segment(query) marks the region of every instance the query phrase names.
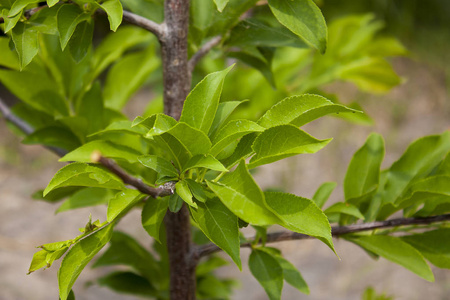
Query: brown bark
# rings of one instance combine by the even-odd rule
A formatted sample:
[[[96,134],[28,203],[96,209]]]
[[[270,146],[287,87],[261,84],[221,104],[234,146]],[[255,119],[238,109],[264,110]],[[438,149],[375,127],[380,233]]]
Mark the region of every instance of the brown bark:
[[[189,18],[189,0],[165,0],[165,10],[164,33],[161,39],[161,45],[163,68],[164,98],[164,113],[177,119],[180,118],[184,101],[189,92],[191,83],[191,75],[188,68],[187,41]],[[191,255],[192,247],[190,227],[190,218],[188,208],[184,205],[178,213],[168,212],[165,218],[170,269],[170,300],[191,300],[195,299],[196,282],[195,273],[195,264],[191,264]]]

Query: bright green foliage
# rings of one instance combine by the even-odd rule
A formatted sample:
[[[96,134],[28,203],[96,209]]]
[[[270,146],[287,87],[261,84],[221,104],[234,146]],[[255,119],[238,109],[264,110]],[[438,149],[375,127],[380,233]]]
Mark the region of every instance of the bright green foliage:
[[[315,4],[312,0],[300,0],[296,1],[284,0],[269,0],[269,5],[273,13],[280,23],[285,26],[301,38],[307,43],[311,45],[322,53],[325,53],[327,40],[327,26],[319,8]]]
[[[254,276],[264,288],[268,296],[271,300],[281,299],[281,295],[283,284],[283,270],[277,260],[269,254],[264,251],[254,249],[251,254],[248,262],[250,270]]]
[[[403,266],[428,281],[434,281],[434,277],[430,268],[424,259],[421,253],[414,248],[397,237],[378,235],[371,236],[349,237],[349,240],[362,247],[374,253]]]
[[[248,170],[299,154],[315,153],[327,145],[332,139],[317,140],[299,127],[327,115],[338,117],[360,124],[374,124],[356,101],[347,106],[339,103],[338,96],[324,93],[324,85],[339,80],[353,83],[359,90],[373,93],[386,92],[402,81],[385,58],[407,53],[396,39],[378,36],[383,25],[371,15],[350,16],[332,21],[328,29],[320,10],[312,0],[190,0],[188,52],[190,57],[214,36],[222,36],[221,43],[195,69],[192,76],[194,87],[186,98],[180,121],[161,113],[162,99],[159,49],[156,38],[144,29],[121,25],[124,7],[157,23],[164,22],[164,0],[85,0],[72,2],[48,0],[47,5],[29,17],[25,10],[39,5],[36,0],[0,0],[1,29],[7,35],[0,37],[0,82],[21,101],[12,111],[35,130],[24,139],[24,143],[55,147],[69,152],[60,160],[70,163],[57,172],[44,192],[38,192],[36,198],[54,202],[67,198],[56,212],[107,203],[106,223],[89,221],[78,237],[67,241],[45,244],[33,257],[29,271],[50,267],[54,261],[66,254],[58,274],[61,300],[73,299],[72,286],[82,270],[98,251],[111,239],[110,246],[93,266],[126,266],[97,280],[98,284],[122,293],[158,299],[168,299],[169,271],[164,220],[167,211],[178,212],[186,202],[189,207],[195,244],[213,242],[241,268],[240,245],[248,242],[252,249],[249,261],[250,270],[266,291],[270,299],[280,299],[284,280],[307,295],[309,289],[300,272],[275,249],[264,246],[269,226],[278,224],[289,230],[319,239],[334,251],[330,222],[345,225],[363,221],[383,220],[401,210],[404,216],[429,216],[450,212],[450,133],[426,137],[414,142],[400,159],[386,170],[380,170],[384,154],[384,142],[380,135],[372,134],[352,158],[343,185],[345,200],[322,209],[337,184],[330,181],[321,185],[312,200],[287,193],[263,192]],[[431,281],[434,277],[424,259],[441,268],[450,268],[448,228],[443,223],[430,232],[426,226],[418,231],[405,231],[401,237],[390,235],[403,229],[398,228],[344,237],[375,256],[382,256]],[[234,281],[216,277],[212,272],[226,264],[222,258],[211,256],[199,262],[196,275],[198,299],[230,299]],[[147,198],[136,189],[126,188],[120,177],[91,161],[92,153],[97,151],[116,162],[124,171],[153,187],[170,182],[176,186],[172,195],[161,198]],[[142,209],[141,222],[144,229],[155,241],[151,252],[125,233],[113,232],[113,226],[132,209]],[[130,98],[145,85],[150,85],[154,101],[132,122],[122,113]],[[256,230],[256,241],[243,239],[239,228],[250,225]],[[106,35],[97,27],[102,14],[113,32]],[[94,27],[100,40],[93,43]],[[237,60],[237,65],[229,66],[229,58]]]
[[[197,209],[191,209],[192,216],[199,227],[206,236],[228,254],[240,269],[242,269],[240,257],[240,243],[238,225],[238,218],[222,204],[223,203],[216,198],[212,198],[204,203],[199,203]]]
[[[88,236],[72,247],[62,261],[61,266],[58,272],[59,292],[61,300],[66,300],[73,285],[83,269],[90,261],[108,242],[111,238],[114,223],[109,225]]]

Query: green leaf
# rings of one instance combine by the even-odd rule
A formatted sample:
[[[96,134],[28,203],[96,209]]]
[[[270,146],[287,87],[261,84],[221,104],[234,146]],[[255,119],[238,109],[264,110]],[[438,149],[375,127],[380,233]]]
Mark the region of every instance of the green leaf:
[[[275,258],[282,268],[283,270],[283,276],[285,281],[303,293],[308,294],[310,293],[309,288],[307,284],[300,273],[293,264],[292,265],[289,261],[282,257],[281,253],[278,249],[274,248],[267,247],[263,247],[259,249],[269,254],[274,258]]]
[[[202,231],[212,242],[218,246],[229,255],[240,269],[242,269],[240,257],[240,243],[238,225],[238,218],[222,204],[218,198],[208,199],[205,203],[198,203],[198,209],[190,209],[192,216]]]
[[[233,120],[228,123],[219,130],[215,136],[212,142],[213,146],[210,151],[211,154],[215,156],[219,154],[223,149],[234,141],[250,133],[256,132],[260,132],[264,131],[264,128],[253,122],[248,120],[243,119],[241,120]]]
[[[224,70],[210,74],[197,84],[187,97],[184,103],[182,114],[180,118],[180,122],[184,122],[195,128],[201,130],[207,135],[209,131],[216,114],[225,77],[233,66],[231,66]]]
[[[351,109],[339,104],[336,104],[319,95],[305,94],[300,96],[292,96],[284,99],[271,108],[258,120],[258,124],[266,128],[268,128],[280,125],[291,124],[300,127],[316,119],[324,116],[328,114],[350,112],[356,113],[358,111]]]
[[[148,78],[151,72],[155,71],[159,65],[159,60],[155,54],[154,47],[150,46],[146,50],[139,52],[130,54],[125,56],[111,68],[107,75],[104,91],[105,105],[115,109],[121,109],[131,97],[144,83]]]
[[[346,200],[354,198],[360,197],[374,190],[378,186],[380,174],[380,167],[383,160],[385,151],[384,145],[384,141],[381,135],[373,133],[367,138],[366,143],[355,153],[349,165],[344,181],[344,191]]]
[[[104,128],[104,123],[106,120],[104,109],[104,106],[102,93],[102,89],[99,82],[97,80],[92,86],[83,96],[78,103],[76,107],[76,112],[78,116],[84,117],[87,121],[87,134],[95,132]],[[98,112],[104,112],[103,114]]]
[[[184,172],[190,169],[197,168],[206,168],[212,170],[223,172],[227,172],[228,170],[222,164],[222,163],[212,156],[208,154],[209,155],[197,155],[191,158],[185,165],[183,169],[183,173]]]
[[[84,21],[78,24],[72,36],[69,41],[68,45],[69,47],[69,51],[73,59],[78,63],[86,56],[92,44],[93,35],[94,29],[94,22],[90,20],[88,21]]]
[[[157,291],[149,282],[146,278],[138,275],[132,272],[115,272],[107,275],[98,279],[97,281],[99,285],[107,287],[116,292],[121,293],[132,295],[139,296],[149,297],[157,295]]]
[[[47,1],[46,0],[48,7],[52,7],[58,3],[60,1],[56,0],[48,0]]]
[[[8,17],[8,13],[9,11],[8,9],[4,9],[0,11],[3,16],[4,24],[5,24],[4,31],[4,33],[8,33],[9,31],[15,27],[21,17],[21,14],[17,14],[16,16],[12,17]]]
[[[329,207],[325,210],[324,211],[325,214],[334,214],[334,213],[350,215],[356,217],[356,218],[364,220],[365,218],[361,213],[357,207],[349,203],[338,202]]]
[[[59,208],[54,213],[58,213],[74,209],[93,206],[108,203],[108,200],[114,196],[113,192],[110,190],[102,188],[85,188],[73,194],[70,198],[63,202]]]
[[[163,158],[155,155],[148,155],[144,156],[140,156],[138,159],[143,165],[157,172],[159,177],[172,177],[177,178],[178,176],[178,172],[175,168],[170,162]]]
[[[274,192],[264,192],[265,200],[267,204],[280,220],[282,221],[278,223],[289,230],[316,237],[327,245],[335,252],[332,240],[331,232],[331,228],[327,218],[320,209],[315,204],[312,200],[286,193]]]
[[[213,121],[208,135],[209,137],[213,137],[218,129],[221,127],[235,109],[238,106],[243,103],[248,101],[249,100],[244,100],[242,101],[228,101],[219,103],[215,116]]]
[[[13,17],[18,14],[29,5],[32,4],[37,3],[40,1],[38,0],[16,0],[18,1],[14,1],[14,3],[12,6],[8,15],[8,17]]]
[[[176,213],[180,210],[183,205],[184,202],[182,198],[176,193],[173,194],[169,196],[168,197],[168,205],[169,209],[172,213]]]
[[[164,197],[155,199],[156,198],[149,197],[146,202],[142,211],[141,219],[143,228],[147,231],[147,233],[157,241],[161,244],[160,235],[160,230],[164,217],[166,214],[169,205],[168,201],[168,197]]]
[[[132,126],[132,125],[131,121],[127,120],[119,120],[121,121],[116,121],[107,126],[105,129],[101,130],[90,135],[91,136],[100,135],[104,133],[108,133],[112,132],[119,133],[124,133],[138,135],[145,135],[147,131],[143,126]]]
[[[191,179],[185,179],[186,183],[187,182],[192,193],[194,198],[199,201],[204,203],[205,202],[207,201],[207,197],[205,192],[204,189],[203,185]]]
[[[20,67],[21,70],[30,63],[37,54],[39,49],[38,38],[38,32],[33,30],[31,25],[27,23],[18,22],[12,30],[11,36],[15,46],[17,52],[19,57]]]
[[[214,270],[223,266],[229,265],[229,262],[221,257],[217,256],[210,256],[205,260],[204,260],[198,264],[198,266],[196,269],[196,276],[201,277],[199,276],[205,275],[214,271]]]
[[[421,253],[410,245],[402,241],[400,238],[396,237],[380,235],[371,235],[373,236],[350,237],[348,239],[363,248],[402,266],[428,281],[433,282],[434,278],[432,271],[424,259]]]
[[[265,204],[264,195],[248,171],[248,170],[243,159],[235,171],[225,174],[219,184],[211,181],[207,181],[208,187],[217,195],[224,205],[236,215],[243,220],[254,225],[270,225],[279,223],[279,220]]]
[[[120,190],[124,188],[122,181],[114,175],[97,166],[80,163],[71,163],[58,171],[54,176],[42,194],[46,196],[49,192],[59,188],[71,186],[99,187]]]
[[[256,51],[249,51],[247,49],[237,52],[234,51],[227,54],[229,55],[227,56],[239,59],[239,60],[253,68],[254,68],[261,72],[261,73],[272,86],[272,87],[276,88],[276,84],[274,79],[270,60],[269,62],[266,58]]]
[[[271,163],[281,159],[299,154],[310,153],[314,153],[320,150],[328,144],[333,139],[318,140],[300,129],[292,125],[281,125],[267,129],[258,136],[255,140],[252,147],[256,154],[250,159],[249,168],[253,168],[262,165]]]
[[[259,282],[266,292],[270,300],[274,300],[281,299],[281,295],[283,286],[283,270],[277,260],[267,253],[258,249],[254,249],[251,254],[248,262],[250,270],[253,275]]]
[[[157,23],[162,23],[164,20],[164,2],[161,0],[120,0],[126,10],[130,10],[130,11],[146,18],[154,21]]]
[[[419,251],[420,251],[423,256],[434,265],[440,268],[450,269],[450,228],[443,228],[418,234],[410,235],[401,237],[401,239],[411,245]]]
[[[107,220],[109,222],[113,222],[119,215],[123,215],[125,213],[140,201],[144,198],[144,195],[139,192],[140,191],[130,189],[126,189],[119,192],[112,198],[108,201]]]
[[[306,48],[309,46],[287,29],[283,27],[275,27],[270,24],[266,23],[254,18],[248,18],[238,23],[232,30],[229,37],[226,41],[226,44],[230,46],[236,46],[245,47],[249,46],[266,47],[291,47]]]
[[[366,57],[351,63],[339,69],[338,76],[340,79],[351,82],[357,85],[361,90],[373,93],[382,93],[390,90],[401,83],[402,79],[397,75],[389,62],[382,58],[376,57]]]
[[[222,12],[226,5],[228,4],[229,0],[214,0],[215,3],[217,7],[217,10],[220,12]]]
[[[312,199],[319,208],[322,208],[335,188],[336,188],[337,183],[333,182],[325,182],[318,188],[314,195]]]
[[[280,23],[286,27],[301,38],[307,43],[320,51],[321,54],[325,53],[327,41],[327,27],[323,16],[320,10],[312,0],[299,0],[295,1],[289,0],[269,0],[269,5],[273,13]]]
[[[151,41],[151,34],[143,29],[130,26],[121,26],[119,30],[106,36],[95,50],[94,57],[92,77],[95,78],[113,62],[122,57],[123,53],[137,45]]]
[[[196,208],[197,208],[197,204],[194,202],[192,198],[193,196],[188,185],[186,181],[182,180],[176,183],[175,188],[176,193],[182,198],[184,202],[185,202],[190,206]]]
[[[59,294],[61,300],[66,300],[73,285],[83,269],[90,261],[106,244],[111,238],[114,224],[109,224],[109,225],[95,232],[82,240],[71,248],[63,260],[60,268],[58,272]]]
[[[132,268],[150,281],[158,281],[159,269],[156,261],[149,251],[148,251],[133,238],[127,234],[115,230],[110,241],[110,246],[93,265],[93,268],[105,266],[111,266],[124,265]]]
[[[48,253],[49,252],[43,249],[35,253],[34,254],[28,271],[28,275],[29,274],[39,269],[44,268],[47,266],[46,258]]]
[[[239,142],[232,155],[223,160],[222,162],[225,167],[229,169],[236,164],[242,160],[248,158],[252,153],[253,152],[252,147],[253,143],[256,138],[256,134],[250,134],[245,136],[239,141]]]
[[[65,162],[67,161],[92,162],[91,156],[94,151],[101,151],[102,156],[117,159],[123,159],[131,163],[138,162],[138,158],[142,154],[131,148],[116,144],[109,141],[101,140],[97,140],[85,144],[62,157],[59,161]]]
[[[182,170],[183,165],[193,156],[191,154],[181,142],[171,135],[166,133],[159,135],[151,137],[154,141],[154,146],[159,148],[170,157],[170,159],[175,165],[178,170]]]
[[[384,187],[383,198],[383,203],[394,203],[399,196],[403,193],[412,179],[417,178],[429,173],[439,162],[442,158],[450,149],[450,130],[440,135],[436,135],[424,137],[417,140],[411,144],[399,160],[396,161],[390,168],[387,175],[387,181]]]
[[[122,21],[123,11],[122,5],[119,0],[108,0],[103,2],[100,6],[107,14],[110,25],[110,29],[115,32]]]
[[[187,150],[188,150],[190,155],[193,156],[200,154],[204,154],[208,153],[211,147],[211,143],[209,139],[206,134],[199,130],[192,127],[186,123],[181,122],[169,129],[167,128],[161,131],[172,136],[178,140],[183,146]],[[151,137],[156,134],[160,134],[154,131],[152,135],[148,134],[147,137]],[[158,119],[156,119],[154,130],[157,125]]]
[[[53,126],[38,129],[31,134],[27,136],[22,142],[25,144],[39,144],[61,148],[70,151],[80,146],[81,144],[79,140],[70,130],[61,127]]]
[[[59,33],[60,39],[61,49],[64,50],[75,31],[78,25],[79,24],[84,21],[88,21],[91,17],[91,14],[84,12],[78,5],[74,4],[66,4],[62,5],[58,11],[57,18],[57,25]]]
[[[12,70],[19,70],[19,62],[18,55],[16,51],[11,51],[10,47],[9,46],[10,39],[8,37],[4,36],[5,37],[0,37],[0,51],[2,54],[0,57],[0,65]],[[4,80],[3,79],[0,75],[0,80]]]

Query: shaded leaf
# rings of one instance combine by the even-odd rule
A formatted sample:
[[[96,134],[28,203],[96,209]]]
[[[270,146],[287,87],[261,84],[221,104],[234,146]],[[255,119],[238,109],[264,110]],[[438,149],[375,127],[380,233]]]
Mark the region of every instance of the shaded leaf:
[[[319,208],[322,208],[335,188],[336,188],[337,183],[333,182],[325,182],[318,188],[314,195],[312,199]]]
[[[263,251],[257,249],[253,249],[248,262],[250,270],[254,277],[255,277],[265,290],[270,300],[282,299],[281,298],[283,283],[283,270],[277,260],[267,253]]]
[[[78,5],[74,4],[65,4],[60,7],[58,11],[57,18],[57,26],[59,34],[61,47],[63,51],[64,50],[75,31],[78,25],[79,24],[84,21],[88,21],[92,16],[88,13],[84,12]]]
[[[168,197],[157,198],[157,199],[151,197],[147,199],[147,200],[142,211],[141,219],[143,228],[147,231],[147,233],[157,241],[161,244],[160,237],[160,230],[163,220],[168,208],[169,203],[168,202]]]
[[[218,129],[221,127],[235,109],[238,106],[243,103],[248,101],[249,100],[245,100],[241,101],[228,101],[219,103],[218,107],[208,135],[209,137],[213,137]]]
[[[115,272],[107,275],[98,279],[97,281],[100,286],[105,286],[116,292],[139,296],[149,297],[150,296],[156,296],[157,292],[153,286],[149,282],[146,278],[138,275],[132,272]]]
[[[364,220],[365,218],[361,213],[357,207],[349,203],[338,202],[329,207],[325,210],[324,211],[325,214],[334,214],[334,213],[350,215],[356,217],[356,218]]]
[[[70,198],[63,202],[55,212],[56,213],[64,212],[65,211],[80,208],[104,204],[108,203],[108,200],[114,196],[114,193],[110,190],[102,188],[85,188],[73,194]]]
[[[77,25],[75,30],[70,39],[68,43],[69,51],[73,58],[76,62],[80,62],[84,58],[85,58],[92,44],[93,35],[94,29],[94,21],[83,21]]]
[[[18,54],[19,58],[20,65],[20,69],[22,69],[30,63],[37,54],[39,49],[38,38],[38,33],[32,29],[32,26],[27,23],[22,22],[18,22],[11,32],[12,40],[14,42],[15,48]]]

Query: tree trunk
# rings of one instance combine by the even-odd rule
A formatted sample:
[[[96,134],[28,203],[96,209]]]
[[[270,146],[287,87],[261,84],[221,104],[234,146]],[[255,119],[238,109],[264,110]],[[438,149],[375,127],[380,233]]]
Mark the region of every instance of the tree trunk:
[[[188,69],[187,42],[189,19],[189,0],[165,0],[165,28],[163,37],[161,39],[161,45],[163,68],[164,98],[164,112],[178,120],[180,117],[184,101],[190,90],[191,80],[191,75]],[[191,262],[191,255],[192,247],[190,227],[190,218],[188,208],[184,205],[178,213],[168,212],[165,218],[170,269],[170,300],[191,300],[195,299],[196,282],[195,273],[195,266]]]

